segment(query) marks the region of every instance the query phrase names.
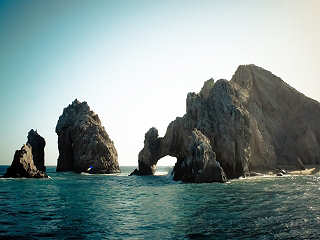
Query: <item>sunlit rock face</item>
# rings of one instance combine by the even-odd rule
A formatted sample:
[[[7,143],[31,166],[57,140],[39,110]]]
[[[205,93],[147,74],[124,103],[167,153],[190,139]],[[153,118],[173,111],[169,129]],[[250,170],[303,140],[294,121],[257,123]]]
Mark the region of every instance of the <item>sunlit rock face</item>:
[[[295,168],[299,169],[305,164],[318,164],[320,160],[320,128],[318,124],[320,119],[320,106],[318,102],[307,97],[300,93],[270,72],[254,65],[241,65],[237,70],[230,81],[221,79],[215,82],[212,78],[206,82],[199,93],[188,93],[186,103],[186,115],[171,122],[164,137],[158,137],[156,129],[150,129],[146,135],[144,147],[139,154],[139,168],[136,173],[140,175],[153,174],[157,161],[166,155],[174,156],[178,159],[173,174],[181,173],[179,166],[195,158],[194,151],[186,151],[189,140],[194,131],[198,131],[205,137],[223,170],[228,178],[235,178],[248,175],[252,171],[266,171],[278,168]],[[190,179],[196,179],[189,173]]]
[[[21,150],[16,150],[13,161],[11,165],[8,169],[4,177],[10,177],[17,178],[21,177],[30,178],[48,178],[47,174],[45,173],[44,158],[44,152],[45,142],[44,138],[40,136],[37,132],[31,129],[28,134],[28,142],[22,146]]]
[[[57,171],[68,171],[83,172],[87,171],[91,173],[115,173],[120,172],[116,148],[102,125],[98,116],[91,110],[86,102],[80,102],[76,99],[69,106],[65,108],[57,123],[56,130],[58,137],[59,156],[57,166]]]

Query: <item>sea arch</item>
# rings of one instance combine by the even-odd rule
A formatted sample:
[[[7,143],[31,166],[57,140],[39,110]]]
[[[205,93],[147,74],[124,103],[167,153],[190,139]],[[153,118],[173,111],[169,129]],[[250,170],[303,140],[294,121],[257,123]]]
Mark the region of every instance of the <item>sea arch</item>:
[[[186,127],[185,120],[182,118],[176,118],[176,120],[170,123],[164,137],[159,137],[157,129],[153,127],[145,134],[144,147],[139,153],[138,160],[138,168],[130,175],[154,175],[156,170],[156,166],[159,160],[164,157],[169,156],[176,158],[177,160],[173,170],[173,180],[181,180],[185,182],[225,182],[226,178],[223,170],[220,165],[216,160],[216,156],[211,147],[209,139],[196,128],[192,129]]]

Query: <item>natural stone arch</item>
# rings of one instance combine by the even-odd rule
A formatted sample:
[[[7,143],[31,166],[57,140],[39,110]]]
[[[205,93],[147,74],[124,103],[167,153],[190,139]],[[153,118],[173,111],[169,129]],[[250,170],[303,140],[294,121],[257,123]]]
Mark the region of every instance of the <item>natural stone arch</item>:
[[[175,156],[183,151],[179,147],[189,150],[188,154],[179,157],[175,168],[175,176],[177,176],[177,167],[180,161],[184,162],[192,156],[192,150],[184,143],[185,137],[191,137],[196,142],[197,137],[204,142],[208,139],[212,148],[216,154],[217,158],[228,178],[232,179],[253,174],[257,172],[265,173],[271,171],[277,172],[281,169],[303,169],[305,164],[318,164],[320,157],[320,130],[319,126],[320,112],[320,104],[300,93],[270,72],[254,65],[241,65],[237,70],[230,81],[222,79],[215,81],[210,79],[204,83],[203,87],[199,93],[188,93],[186,101],[186,114],[181,118],[177,118],[168,128],[166,135],[162,138],[155,138],[156,151],[148,148],[154,144],[146,142],[144,149],[140,152],[139,161],[140,174],[152,174],[152,168],[159,156],[167,154]],[[196,130],[201,131],[202,137]]]
[[[134,171],[133,174],[140,175],[152,175],[155,173],[157,162],[162,158],[166,156],[176,157],[177,161],[173,170],[173,176],[174,180],[181,180],[185,182],[225,182],[226,178],[222,168],[216,160],[215,154],[212,150],[209,139],[197,129],[191,130],[185,126],[186,121],[182,118],[177,118],[175,121],[171,122],[164,137],[162,138],[158,136],[158,130],[153,127],[145,134],[144,147],[140,152],[138,161],[139,169]]]

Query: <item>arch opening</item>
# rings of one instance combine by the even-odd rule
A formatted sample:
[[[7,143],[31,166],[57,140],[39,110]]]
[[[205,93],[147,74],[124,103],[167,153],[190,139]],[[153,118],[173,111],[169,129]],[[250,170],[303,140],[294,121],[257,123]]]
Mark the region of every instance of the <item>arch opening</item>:
[[[175,165],[177,161],[177,159],[178,158],[167,155],[168,156],[163,157],[158,160],[156,164],[156,168],[155,175],[167,175],[172,172],[173,168]]]
[[[174,166],[177,161],[177,159],[178,158],[174,157],[168,155],[159,159],[156,165],[157,167],[160,166]]]

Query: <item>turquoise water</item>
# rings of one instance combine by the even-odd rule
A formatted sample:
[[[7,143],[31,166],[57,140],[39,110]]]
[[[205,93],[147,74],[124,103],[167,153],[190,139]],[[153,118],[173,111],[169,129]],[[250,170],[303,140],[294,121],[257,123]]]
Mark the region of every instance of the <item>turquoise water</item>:
[[[226,184],[185,184],[173,181],[167,176],[127,177],[134,167],[121,167],[122,173],[118,175],[88,175],[69,173],[56,173],[54,167],[48,167],[48,174],[53,179],[0,179],[0,239],[320,239],[320,176],[304,176],[236,180]],[[170,168],[163,167],[158,170],[165,174]],[[5,171],[6,167],[2,166],[0,170],[1,176]]]

